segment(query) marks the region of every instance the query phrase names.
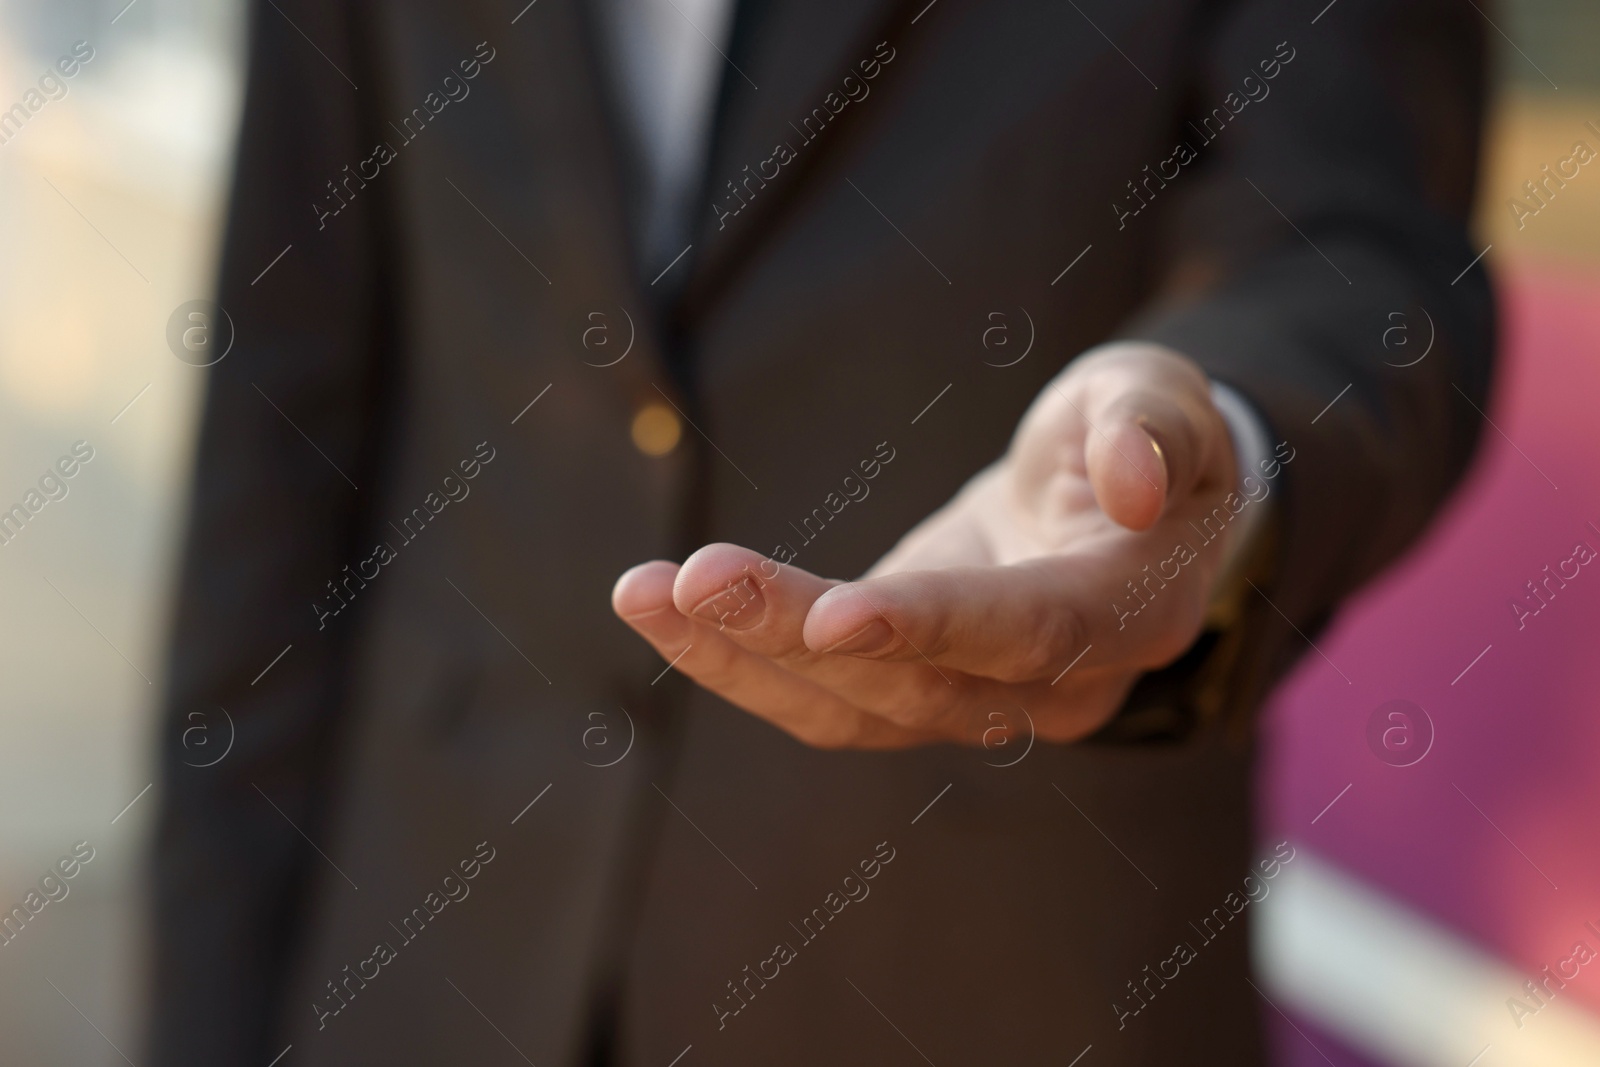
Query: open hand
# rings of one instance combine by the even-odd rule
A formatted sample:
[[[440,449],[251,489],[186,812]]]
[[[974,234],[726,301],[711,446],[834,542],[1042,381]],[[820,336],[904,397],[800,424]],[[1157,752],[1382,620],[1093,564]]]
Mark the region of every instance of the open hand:
[[[1005,456],[975,476],[951,501],[915,528],[860,581],[824,578],[731,544],[706,545],[681,565],[654,560],[622,574],[613,591],[613,610],[681,671],[714,693],[817,747],[890,748],[940,741],[979,744],[994,712],[1026,711],[1041,739],[1067,742],[1088,735],[1111,718],[1140,674],[1175,660],[1198,636],[1223,554],[1226,524],[1201,525],[1238,482],[1232,442],[1200,368],[1175,352],[1152,344],[1118,342],[1076,359],[1041,392],[1022,420]]]

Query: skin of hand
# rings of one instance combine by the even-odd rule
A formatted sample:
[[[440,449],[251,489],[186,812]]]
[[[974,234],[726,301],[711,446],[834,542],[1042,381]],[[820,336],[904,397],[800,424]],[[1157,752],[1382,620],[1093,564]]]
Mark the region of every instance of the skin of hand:
[[[1089,735],[1113,716],[1140,674],[1176,660],[1199,634],[1226,545],[1197,536],[1197,527],[1237,486],[1232,440],[1200,367],[1169,348],[1121,341],[1094,349],[1069,364],[1033,401],[1002,458],[976,475],[949,502],[914,528],[861,579],[849,582],[817,576],[739,546],[711,543],[681,565],[659,560],[632,567],[614,585],[613,610],[663,656],[700,685],[816,747],[882,749],[940,742],[980,745],[997,710],[1008,717],[1023,709],[1041,740],[1067,742]]]

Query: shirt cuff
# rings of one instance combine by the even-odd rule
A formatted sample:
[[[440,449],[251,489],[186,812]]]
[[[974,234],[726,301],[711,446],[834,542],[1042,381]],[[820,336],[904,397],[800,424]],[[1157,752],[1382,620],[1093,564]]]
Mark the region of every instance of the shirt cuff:
[[[1246,494],[1244,482],[1247,477],[1259,484],[1264,464],[1272,458],[1270,441],[1264,421],[1251,404],[1233,388],[1221,382],[1213,381],[1210,388],[1213,402],[1223,417],[1231,436],[1236,460],[1237,479],[1235,490],[1247,502],[1230,525],[1231,535],[1224,544],[1222,563],[1212,597],[1213,606],[1232,598],[1244,579],[1242,561],[1249,558],[1249,550],[1260,536],[1272,505],[1270,495],[1255,500]]]

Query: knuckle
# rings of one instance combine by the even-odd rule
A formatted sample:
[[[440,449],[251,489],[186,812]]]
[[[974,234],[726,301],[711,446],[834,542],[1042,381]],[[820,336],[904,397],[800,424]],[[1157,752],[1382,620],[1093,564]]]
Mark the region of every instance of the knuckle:
[[[916,729],[923,728],[946,713],[951,703],[950,687],[934,676],[930,670],[930,678],[922,678],[920,674],[913,680],[907,680],[878,696],[870,710],[898,726]]]
[[[667,658],[672,661],[676,656],[676,665],[673,669],[682,673],[699,685],[735,703],[742,703],[734,695],[748,690],[750,677],[748,671],[740,669],[748,663],[743,659],[748,654],[729,641],[696,641],[684,648],[674,649]]]
[[[728,672],[728,657],[725,649],[707,642],[699,649],[695,649],[692,642],[685,642],[684,647],[673,649],[661,649],[661,653],[674,665],[672,669],[682,673],[704,686],[715,687],[724,681]]]
[[[1055,622],[1045,621],[1024,640],[1011,649],[1003,668],[997,675],[998,680],[1010,682],[1029,681],[1040,677],[1049,672],[1059,657],[1061,643],[1054,631],[1059,628]]]
[[[829,716],[826,721],[814,723],[793,732],[798,739],[810,747],[823,751],[840,751],[859,747],[865,732],[859,716]]]
[[[1078,609],[1070,604],[1052,603],[1035,613],[1030,628],[1030,639],[1018,645],[1009,661],[1007,673],[1000,677],[1005,681],[1031,681],[1050,675],[1061,668],[1082,650],[1087,642],[1087,625]]]
[[[912,702],[895,701],[875,710],[875,713],[892,723],[903,728],[919,728],[925,725],[928,715],[927,709]]]

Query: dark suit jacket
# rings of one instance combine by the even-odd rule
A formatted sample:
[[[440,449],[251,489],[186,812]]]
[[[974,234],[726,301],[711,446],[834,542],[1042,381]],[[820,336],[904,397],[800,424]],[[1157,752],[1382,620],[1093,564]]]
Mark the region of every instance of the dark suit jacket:
[[[1483,90],[1480,17],[1457,2],[1321,2],[765,0],[740,6],[693,249],[657,283],[635,260],[637,167],[618,130],[586,12],[574,0],[276,1],[253,11],[249,79],[219,292],[237,341],[209,378],[173,643],[156,875],[153,1042],[158,1065],[284,1064],[539,1063],[685,1064],[1065,1063],[1092,1043],[1092,1065],[1258,1062],[1257,997],[1245,980],[1249,908],[1234,909],[1251,869],[1249,713],[1342,599],[1413,540],[1468,462],[1488,384],[1493,327],[1488,283],[1466,234]],[[1235,627],[1154,676],[1096,744],[1027,747],[1026,726],[1012,721],[986,746],[868,754],[817,752],[686,685],[609,612],[609,587],[625,567],[712,540],[796,548],[795,564],[828,576],[857,574],[1003,449],[1026,404],[1074,354],[1118,334],[1169,343],[1250,398],[1294,457],[1274,483],[1275,548]],[[680,446],[656,459],[630,443],[630,419],[665,396],[693,422]],[[193,712],[233,722],[232,752],[203,769],[179,739]],[[833,512],[844,477],[883,451],[868,497]],[[1413,347],[1385,348],[1385,329],[1409,322]]]

